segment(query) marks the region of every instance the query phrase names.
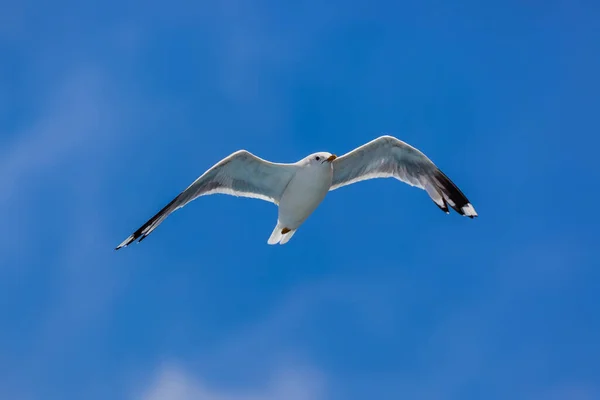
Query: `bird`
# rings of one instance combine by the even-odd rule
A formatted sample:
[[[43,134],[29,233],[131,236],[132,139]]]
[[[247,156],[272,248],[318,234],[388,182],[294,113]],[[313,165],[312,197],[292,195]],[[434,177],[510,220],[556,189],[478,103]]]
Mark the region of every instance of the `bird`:
[[[471,218],[479,217],[474,207],[460,189],[420,150],[392,136],[383,135],[339,157],[329,152],[316,152],[294,163],[278,163],[267,161],[245,150],[238,150],[217,163],[200,176],[114,249],[118,250],[136,241],[141,242],[152,232],[173,212],[201,196],[219,194],[261,199],[275,204],[278,208],[278,217],[276,225],[267,241],[269,245],[286,244],[322,201],[329,192],[354,183],[375,178],[394,178],[407,184],[425,190],[436,206],[449,215],[449,207],[461,215]]]

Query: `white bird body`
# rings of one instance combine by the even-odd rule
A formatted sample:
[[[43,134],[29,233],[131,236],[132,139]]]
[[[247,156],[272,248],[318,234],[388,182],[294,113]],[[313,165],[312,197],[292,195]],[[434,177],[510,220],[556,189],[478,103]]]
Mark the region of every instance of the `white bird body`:
[[[146,237],[173,212],[201,196],[219,193],[245,197],[257,198],[274,203],[279,207],[277,224],[268,240],[269,244],[286,244],[302,224],[314,211],[323,200],[329,191],[367,179],[392,177],[424,190],[439,208],[448,213],[448,205],[460,214],[472,218],[479,216],[464,194],[457,187],[433,162],[417,149],[391,136],[382,136],[339,157],[327,152],[314,153],[295,163],[273,163],[262,159],[244,150],[238,151],[223,159],[208,170],[137,230],[120,244],[116,249],[125,247],[135,240],[141,241]]]
[[[279,204],[277,225],[267,243],[272,244],[279,243],[285,244],[300,226],[312,213],[323,200],[330,189],[333,176],[333,168],[331,162],[336,158],[329,153],[316,153],[296,163],[297,170],[289,182],[282,195]],[[291,231],[282,235],[281,231],[286,228]],[[326,161],[331,157],[331,161]]]

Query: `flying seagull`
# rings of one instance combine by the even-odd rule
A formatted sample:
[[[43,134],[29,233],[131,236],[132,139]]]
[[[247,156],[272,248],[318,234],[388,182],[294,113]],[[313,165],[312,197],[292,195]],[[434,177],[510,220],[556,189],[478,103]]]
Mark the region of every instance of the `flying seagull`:
[[[461,215],[471,218],[477,217],[477,213],[467,198],[453,182],[427,157],[419,150],[394,137],[385,135],[373,140],[339,157],[327,152],[314,153],[294,163],[273,163],[260,158],[245,150],[236,151],[210,168],[130,236],[117,246],[115,251],[137,240],[141,242],[146,237],[173,212],[199,197],[218,193],[244,197],[256,198],[271,202],[278,206],[278,220],[267,244],[286,244],[302,224],[323,200],[328,192],[353,183],[369,179],[393,177],[410,185],[423,189],[440,209],[448,214],[448,205]]]

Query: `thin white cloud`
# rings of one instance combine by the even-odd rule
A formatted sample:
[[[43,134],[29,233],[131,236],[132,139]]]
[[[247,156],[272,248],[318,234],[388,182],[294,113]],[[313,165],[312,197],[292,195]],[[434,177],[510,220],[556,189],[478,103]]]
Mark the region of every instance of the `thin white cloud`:
[[[67,160],[78,147],[94,137],[101,119],[104,126],[109,125],[111,121],[106,121],[106,102],[99,94],[102,84],[99,75],[94,71],[83,68],[74,71],[56,90],[47,103],[42,105],[43,113],[34,119],[34,123],[13,135],[13,142],[4,147],[0,155],[0,184],[4,189],[1,195],[0,200],[7,201],[19,187],[32,181],[23,179],[29,174],[33,174],[53,168],[59,163]]]
[[[54,257],[47,257],[44,262],[51,271],[54,283],[51,294],[38,310],[39,314],[34,322],[31,345],[19,360],[0,359],[0,365],[10,365],[15,377],[41,375],[64,353],[74,352],[91,330],[103,325],[104,318],[110,315],[114,300],[119,294],[124,278],[113,268],[109,268],[112,245],[106,238],[106,204],[102,204],[102,192],[113,172],[105,163],[117,154],[115,142],[126,134],[124,130],[131,127],[131,112],[148,106],[145,101],[133,99],[118,88],[99,64],[72,68],[39,90],[45,94],[27,104],[33,116],[30,123],[17,129],[0,150],[0,184],[4,189],[0,196],[0,205],[13,211],[4,222],[4,232],[0,231],[2,258],[10,256],[13,264],[23,277],[38,267],[19,258],[35,253],[34,248],[26,239],[37,229],[39,216],[44,220],[61,219],[55,235],[47,239],[58,249]],[[196,393],[211,399],[228,400],[255,400],[286,398],[293,400],[320,399],[322,383],[314,372],[292,368],[275,373],[264,389],[242,391],[209,389],[204,380],[196,380],[180,368],[170,366],[159,373],[158,380],[149,393]],[[246,100],[245,71],[258,68],[263,61],[260,56],[237,54],[248,49],[237,40],[257,42],[251,31],[238,35],[223,48],[223,65],[230,67],[230,77],[223,76],[224,84],[229,77],[240,83],[232,95]],[[48,383],[40,383],[40,387],[9,387],[13,397],[42,390]],[[48,210],[46,199],[53,196],[61,201],[58,209]],[[135,47],[143,38],[136,37],[127,45]],[[128,118],[120,111],[126,107]]]
[[[85,63],[61,74],[61,78],[39,90],[48,93],[47,98],[40,101],[39,107],[29,104],[33,119],[12,135],[9,143],[0,150],[0,205],[10,212],[5,215],[0,233],[0,278],[11,277],[0,282],[0,289],[6,298],[20,300],[29,294],[14,289],[28,286],[24,284],[14,287],[14,277],[20,282],[35,280],[41,272],[48,276],[41,293],[31,293],[36,298],[35,317],[28,317],[30,326],[24,334],[28,341],[26,349],[15,360],[4,354],[0,343],[0,368],[10,367],[7,380],[19,382],[24,375],[39,380],[50,374],[56,359],[65,357],[72,359],[88,337],[109,318],[126,278],[122,269],[113,268],[115,260],[111,258],[114,238],[107,236],[110,212],[105,193],[110,192],[111,177],[119,172],[107,162],[123,152],[120,146],[123,136],[131,137],[130,127],[140,125],[122,112],[123,104],[133,97],[113,85],[109,74],[99,66],[90,66]],[[41,381],[37,387],[11,383],[1,387],[14,398],[22,398],[26,394],[32,396],[53,384]],[[127,105],[128,113],[134,114],[144,105],[137,99]]]
[[[319,400],[325,398],[325,389],[323,379],[318,373],[304,369],[282,369],[277,371],[265,385],[246,389],[216,388],[209,385],[201,378],[194,376],[177,365],[170,364],[162,366],[153,381],[143,390],[141,395],[133,397],[136,400],[268,400]]]
[[[0,259],[13,255],[12,263],[4,262],[5,266],[20,264],[19,259],[15,260],[15,253],[23,253],[26,237],[40,228],[35,225],[35,220],[47,212],[45,200],[60,195],[56,188],[63,188],[67,182],[66,188],[86,188],[85,183],[90,178],[83,175],[90,172],[89,166],[84,163],[77,165],[78,160],[93,162],[89,155],[89,150],[101,146],[109,139],[114,126],[115,113],[109,105],[111,100],[106,96],[106,84],[101,73],[93,68],[82,67],[74,70],[60,83],[52,89],[47,101],[41,104],[41,110],[31,123],[12,135],[13,139],[0,150],[0,185],[3,189],[0,193],[0,206],[11,211],[6,217],[0,229]],[[68,172],[67,166],[77,167]]]
[[[387,282],[358,280],[354,277],[341,278],[325,279],[300,286],[288,294],[261,318],[223,338],[210,352],[205,352],[200,356],[192,352],[183,360],[159,365],[151,380],[132,397],[136,400],[156,400],[161,399],[184,400],[317,400],[330,398],[332,388],[328,374],[320,369],[302,349],[296,330],[309,323],[316,309],[343,304],[353,310],[357,318],[365,325],[389,324],[392,308],[386,307],[385,300],[391,293],[392,286]],[[235,385],[215,386],[207,375],[230,381],[231,375],[252,382],[252,387],[240,387]],[[406,294],[412,292],[407,286]],[[194,365],[193,369],[184,365]]]

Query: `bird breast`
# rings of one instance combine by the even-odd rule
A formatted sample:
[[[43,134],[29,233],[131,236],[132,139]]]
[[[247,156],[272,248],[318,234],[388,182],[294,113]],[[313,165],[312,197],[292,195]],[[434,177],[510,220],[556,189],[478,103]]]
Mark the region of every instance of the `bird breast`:
[[[333,173],[332,168],[303,168],[298,170],[286,188],[279,203],[279,222],[291,229],[296,229],[316,208],[322,201],[328,192],[331,185]]]

